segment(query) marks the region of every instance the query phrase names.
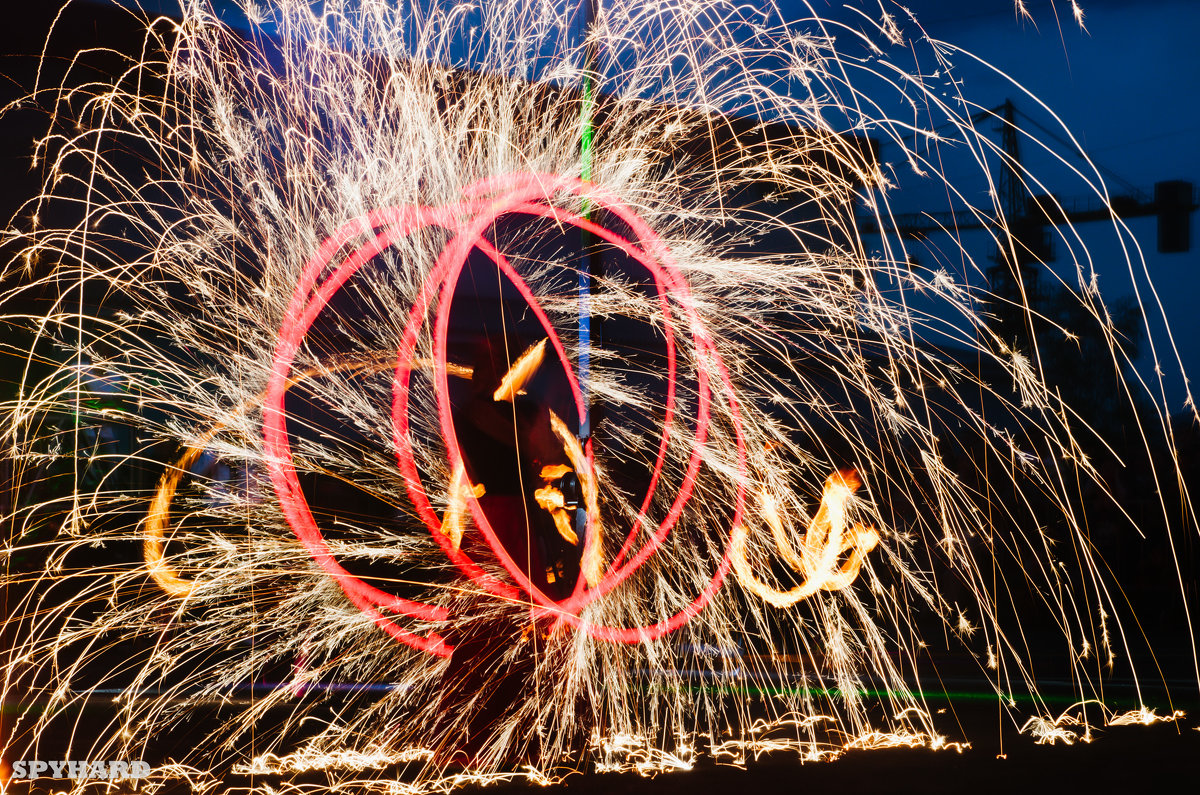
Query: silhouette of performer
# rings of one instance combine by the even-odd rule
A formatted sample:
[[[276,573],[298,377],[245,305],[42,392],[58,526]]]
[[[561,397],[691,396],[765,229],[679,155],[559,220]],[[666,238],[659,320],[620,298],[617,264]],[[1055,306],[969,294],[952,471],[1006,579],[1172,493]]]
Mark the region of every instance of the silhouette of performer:
[[[546,467],[571,468],[563,446],[551,429],[550,412],[569,417],[575,412],[563,378],[542,367],[511,399],[496,399],[496,391],[519,357],[531,348],[516,335],[485,337],[476,349],[467,395],[454,404],[454,426],[469,482],[486,488],[478,503],[505,549],[531,582],[551,599],[560,600],[572,594],[578,577],[582,543],[572,544],[562,537],[550,513],[537,504],[533,492],[544,484]],[[443,730],[443,743],[438,759],[466,765],[474,761],[498,725],[511,718],[531,692],[531,680],[539,654],[545,653],[544,626],[533,626],[527,606],[499,604],[494,596],[478,600],[478,612],[444,633],[454,648],[442,680],[438,724]],[[496,556],[478,530],[467,529],[461,547],[474,561],[496,561]],[[578,506],[577,482],[570,473],[557,482],[571,508]],[[534,727],[517,726],[512,736],[524,739]]]

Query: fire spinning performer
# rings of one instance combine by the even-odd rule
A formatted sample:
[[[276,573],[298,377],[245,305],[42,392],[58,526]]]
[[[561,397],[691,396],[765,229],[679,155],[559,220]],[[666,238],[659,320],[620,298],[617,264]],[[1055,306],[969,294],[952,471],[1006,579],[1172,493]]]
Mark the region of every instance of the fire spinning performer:
[[[478,344],[466,396],[456,406],[454,429],[462,450],[466,479],[506,550],[534,585],[553,600],[568,598],[579,580],[583,545],[574,530],[574,514],[580,507],[579,483],[563,444],[553,430],[552,418],[567,413],[568,399],[550,377],[540,373],[547,340],[526,347],[516,335],[490,335]],[[438,727],[442,729],[441,760],[469,765],[512,707],[526,698],[539,654],[545,653],[540,636],[550,627],[532,623],[523,605],[507,605],[496,611],[494,597],[477,604],[479,611],[491,611],[488,618],[456,622],[445,635],[454,648],[442,680]],[[486,542],[475,532],[463,535],[462,545],[473,560],[495,559]],[[514,363],[514,352],[524,350]]]

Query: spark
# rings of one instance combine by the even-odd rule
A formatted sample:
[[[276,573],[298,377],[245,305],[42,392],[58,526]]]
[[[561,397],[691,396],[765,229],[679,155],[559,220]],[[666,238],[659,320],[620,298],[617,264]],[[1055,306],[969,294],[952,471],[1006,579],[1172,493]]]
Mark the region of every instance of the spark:
[[[1071,0],[1072,13],[1075,20],[1080,29],[1087,33],[1087,29],[1084,23],[1085,13],[1083,9],[1076,0]]]
[[[1096,666],[1132,665],[1133,621],[1079,502],[1085,490],[1114,515],[1126,510],[1095,462],[1117,450],[1059,388],[1044,346],[1008,330],[1041,328],[1110,357],[1119,400],[1164,404],[1122,373],[1127,352],[1078,235],[1060,229],[1058,244],[1081,280],[1064,291],[1076,322],[1050,316],[1029,297],[994,294],[957,237],[925,269],[893,217],[902,162],[955,197],[991,197],[972,209],[999,250],[1014,250],[994,168],[1005,152],[967,117],[950,45],[930,40],[902,7],[874,2],[855,23],[781,18],[774,6],[711,0],[609,1],[586,33],[553,3],[409,4],[382,0],[240,3],[250,31],[228,28],[208,1],[186,2],[179,25],[146,18],[146,50],[110,79],[68,72],[36,154],[48,181],[10,233],[0,320],[27,333],[19,393],[2,407],[18,485],[0,588],[14,597],[3,629],[19,641],[2,668],[5,704],[22,694],[16,732],[4,713],[3,758],[37,758],[39,743],[64,731],[103,758],[132,758],[161,733],[187,726],[196,747],[154,770],[152,784],[215,790],[223,772],[272,778],[257,791],[316,791],[293,776],[325,770],[338,791],[436,792],[505,780],[548,785],[579,769],[655,774],[782,751],[815,763],[861,748],[965,749],[924,706],[916,673],[935,636],[974,658],[1009,708],[1038,700],[1038,677],[1012,597],[1027,590],[1054,618],[1080,695],[1103,693]],[[1145,724],[1182,717],[1146,706],[1119,714],[1089,702],[1058,717],[1037,713],[1021,727],[1039,743],[1090,740],[1090,722]],[[1155,484],[1183,481],[1168,417],[1150,411],[1137,419]],[[106,734],[84,737],[97,688],[114,691]],[[1175,504],[1156,491],[1163,517],[1195,522],[1186,490]],[[1132,269],[1141,262],[1127,230],[1114,215],[1111,232]],[[941,157],[970,152],[969,177],[949,176]],[[223,719],[195,728],[190,707],[216,704]],[[45,313],[30,317],[24,299],[49,295]],[[1098,173],[1077,171],[1088,190],[1105,195]],[[599,332],[589,343],[579,331],[581,311]]]

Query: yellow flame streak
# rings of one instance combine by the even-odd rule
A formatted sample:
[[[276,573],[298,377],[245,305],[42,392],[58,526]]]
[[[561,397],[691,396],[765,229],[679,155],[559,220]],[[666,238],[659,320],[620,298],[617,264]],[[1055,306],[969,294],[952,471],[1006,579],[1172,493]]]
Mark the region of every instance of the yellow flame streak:
[[[485,487],[482,483],[472,485],[467,479],[464,466],[460,461],[454,469],[451,478],[447,508],[443,516],[441,532],[449,537],[455,550],[460,548],[465,529],[464,521],[468,495],[478,498],[485,494]]]
[[[162,590],[173,597],[185,598],[191,595],[196,585],[195,581],[182,578],[165,560],[164,553],[166,531],[170,524],[170,504],[174,497],[179,481],[203,451],[205,442],[210,441],[222,426],[218,425],[205,434],[196,446],[189,447],[184,454],[161,478],[148,511],[143,544],[143,553],[148,573]]]
[[[598,503],[598,489],[593,471],[577,438],[554,412],[550,411],[551,428],[559,440],[581,484],[591,532],[585,540],[581,561],[581,570],[588,585],[595,588],[603,573],[603,564]],[[545,338],[527,349],[510,368],[493,394],[493,399],[498,402],[510,402],[518,395],[526,394],[524,388],[539,369],[544,359],[547,340]],[[550,513],[562,538],[573,545],[580,543],[578,537],[571,525],[571,514],[566,510],[563,494],[549,483],[571,470],[561,465],[542,469],[543,487],[535,490],[534,497],[539,506]]]
[[[544,359],[546,345],[548,340],[544,338],[526,350],[510,368],[493,394],[493,400],[499,402],[511,402],[516,396],[525,394],[525,387],[540,367]]]
[[[470,379],[473,375],[473,368],[469,366],[452,363],[446,363],[446,370],[448,375],[463,379]],[[425,360],[417,360],[416,366],[423,368],[430,364]]]
[[[169,595],[178,598],[186,598],[194,592],[196,581],[183,578],[166,560],[164,550],[171,522],[170,507],[179,483],[215,436],[229,424],[265,398],[265,390],[236,407],[226,420],[216,424],[185,450],[183,454],[164,474],[160,480],[148,511],[144,530],[143,553],[147,571],[158,586]],[[384,371],[394,366],[394,353],[376,353],[366,360],[348,360],[310,368],[289,379],[286,389],[319,375],[340,372],[346,372],[370,375]],[[447,364],[447,373],[455,377],[471,378],[472,368],[455,364]],[[451,508],[462,488],[451,488]],[[431,366],[431,360],[417,360],[416,367],[427,368]],[[458,538],[461,539],[461,511],[460,507]],[[477,486],[476,496],[481,496],[483,487]],[[442,530],[449,534],[444,521]],[[460,479],[464,476],[456,472]]]
[[[170,507],[180,481],[215,436],[231,422],[265,397],[265,391],[239,405],[228,419],[215,425],[190,446],[160,480],[148,512],[143,550],[147,571],[163,591],[176,598],[186,598],[195,591],[196,581],[183,578],[166,560],[164,551],[170,523]],[[587,583],[594,588],[602,573],[598,527],[598,493],[581,446],[558,416],[551,412],[551,425],[580,478],[589,514],[597,531],[585,546],[582,566]],[[468,496],[482,497],[486,490],[484,484],[470,484],[461,461],[452,472],[447,504],[440,530],[450,538],[454,549],[459,550],[464,532]],[[524,388],[543,362],[546,339],[528,349],[505,375],[493,398],[510,402],[515,395],[524,394]],[[324,373],[341,372],[376,373],[392,367],[392,360],[379,355],[370,361],[347,361],[308,369],[288,380],[287,388]],[[560,535],[571,544],[578,544],[561,492],[547,485],[534,493],[538,504],[551,514]],[[556,465],[542,468],[542,476],[547,482],[571,472],[570,466]],[[449,363],[447,369],[448,375],[470,379],[473,368]],[[432,364],[427,360],[417,360],[416,367],[427,368]]]
[[[580,566],[585,580],[590,587],[595,587],[602,575],[604,566],[601,545],[602,533],[598,505],[598,488],[594,471],[577,438],[552,410],[550,416],[552,430],[562,443],[565,452],[579,479],[587,513],[589,532],[585,541]]]
[[[549,482],[562,477],[567,474],[573,471],[569,466],[561,464],[551,465],[543,466],[540,475],[544,481]]]
[[[822,590],[832,591],[846,588],[856,579],[866,555],[878,544],[879,536],[873,528],[857,522],[848,533],[846,508],[861,483],[853,469],[832,473],[825,482],[819,508],[801,542],[801,551],[797,553],[786,533],[774,497],[765,492],[760,495],[762,516],[771,531],[774,542],[787,564],[803,577],[803,582],[787,591],[782,591],[765,583],[757,577],[746,558],[747,529],[741,524],[734,527],[731,545],[731,557],[735,574],[743,586],[773,606],[781,608],[790,607]],[[839,565],[839,558],[848,552],[850,556]]]
[[[536,490],[534,495],[538,505],[551,514],[560,535],[564,540],[573,545],[579,545],[578,537],[571,525],[571,516],[565,507],[565,498],[561,491],[550,484]]]
[[[571,516],[566,509],[565,498],[561,490],[549,484],[572,471],[571,466],[561,465],[543,466],[540,476],[545,485],[534,492],[535,499],[541,508],[549,512],[554,520],[556,528],[562,538],[572,545],[578,545],[579,539],[572,526]]]

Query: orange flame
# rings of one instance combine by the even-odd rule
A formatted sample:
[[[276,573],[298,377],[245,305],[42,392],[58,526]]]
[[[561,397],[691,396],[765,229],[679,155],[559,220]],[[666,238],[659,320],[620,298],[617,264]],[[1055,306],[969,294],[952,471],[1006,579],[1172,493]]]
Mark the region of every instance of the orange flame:
[[[176,598],[187,598],[194,592],[197,582],[184,578],[167,562],[164,551],[171,525],[170,506],[181,481],[212,439],[234,419],[262,401],[265,392],[238,405],[227,420],[216,424],[191,445],[160,480],[147,515],[143,545],[143,555],[148,573],[163,591]],[[597,489],[594,474],[579,442],[559,417],[551,411],[551,426],[580,480],[592,531],[585,543],[580,566],[585,579],[593,588],[603,574]],[[455,549],[459,549],[466,527],[467,499],[485,494],[485,485],[468,482],[463,465],[459,463],[451,474],[447,504],[440,531],[450,538]],[[524,394],[524,388],[543,363],[546,339],[525,351],[505,375],[492,398],[497,401],[510,401],[517,395]],[[546,487],[535,491],[535,498],[541,507],[551,513],[558,531],[568,543],[579,544],[561,493],[549,486],[550,481],[567,473],[572,468],[561,465],[542,470]],[[366,361],[352,360],[311,368],[298,374],[288,382],[288,388],[320,374],[346,371],[370,374],[381,372],[394,366],[390,354],[376,354]],[[446,370],[452,377],[469,378],[474,374],[472,368],[450,363]],[[429,367],[429,360],[417,360],[416,367]]]
[[[525,387],[540,367],[544,359],[545,350],[548,339],[544,339],[529,347],[510,368],[493,394],[493,400],[497,402],[512,402],[516,396],[525,394]]]
[[[735,574],[742,585],[773,606],[781,608],[790,607],[822,590],[832,591],[846,588],[855,580],[867,555],[879,542],[878,533],[871,527],[858,523],[847,533],[847,508],[861,482],[855,470],[847,469],[833,473],[825,482],[819,508],[801,542],[800,553],[796,552],[786,532],[774,497],[765,491],[760,496],[763,519],[770,529],[776,546],[787,564],[803,578],[802,583],[787,591],[782,591],[765,583],[756,576],[746,557],[747,530],[742,524],[734,527],[731,545],[731,557]],[[845,562],[838,562],[845,553],[850,553]]]
[[[164,550],[170,525],[170,506],[181,480],[209,443],[228,424],[265,398],[265,391],[243,402],[232,412],[228,420],[217,423],[190,446],[160,480],[147,514],[143,547],[143,555],[148,572],[159,587],[169,595],[178,598],[186,598],[192,594],[197,582],[180,577],[177,571],[166,561]],[[354,359],[311,368],[298,374],[288,382],[288,388],[320,374],[340,372],[350,372],[370,375],[391,369],[394,365],[394,354],[381,352],[373,354],[365,360]],[[473,372],[472,368],[450,363],[447,367],[448,374],[460,378],[470,378]],[[430,360],[417,360],[416,367],[430,367]],[[482,485],[474,488],[476,497],[482,495]],[[451,495],[452,507],[457,491],[452,489]],[[461,528],[457,536],[461,540]],[[443,531],[448,533],[444,522]]]
[[[580,565],[585,580],[592,588],[599,582],[604,569],[601,547],[601,531],[598,506],[598,491],[595,474],[579,441],[562,420],[551,410],[550,415],[551,428],[560,441],[581,485],[591,531],[585,541]],[[551,514],[557,530],[564,540],[574,545],[580,542],[571,524],[571,516],[565,508],[563,494],[549,483],[571,470],[561,466],[544,468],[542,473],[543,487],[536,490],[534,496],[539,506]],[[524,388],[543,363],[547,339],[543,339],[524,352],[505,375],[493,395],[495,402],[512,401],[517,395],[524,394]],[[552,469],[558,474],[550,474]]]
[[[456,466],[452,474],[449,492],[449,501],[442,521],[441,532],[449,537],[455,550],[460,548],[465,529],[464,518],[466,513],[468,496],[473,496],[477,499],[485,494],[485,486],[481,484],[471,485],[467,479],[464,466],[460,461]]]
[[[602,531],[598,505],[598,489],[595,472],[579,441],[566,425],[552,410],[550,416],[552,430],[562,443],[565,452],[579,479],[583,494],[588,520],[587,524],[590,530],[585,541],[580,566],[585,580],[590,587],[595,587],[600,580],[604,570],[603,558],[601,546]]]

